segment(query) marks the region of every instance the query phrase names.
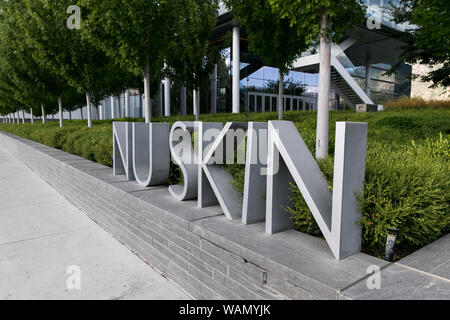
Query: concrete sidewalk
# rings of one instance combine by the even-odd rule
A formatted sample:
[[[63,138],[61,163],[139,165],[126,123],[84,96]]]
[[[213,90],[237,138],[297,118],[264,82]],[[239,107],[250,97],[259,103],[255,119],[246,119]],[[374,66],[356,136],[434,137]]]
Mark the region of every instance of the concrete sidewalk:
[[[173,299],[177,300],[190,298],[187,294],[173,283],[162,276],[97,225],[82,212],[67,201],[52,188],[0,146],[0,299]],[[82,289],[72,289],[79,278]]]

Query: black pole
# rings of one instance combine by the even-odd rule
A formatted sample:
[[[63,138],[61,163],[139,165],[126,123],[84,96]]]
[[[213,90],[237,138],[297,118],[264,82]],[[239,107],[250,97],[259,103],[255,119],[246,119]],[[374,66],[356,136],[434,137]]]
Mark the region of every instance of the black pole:
[[[389,262],[393,262],[394,260],[395,250],[395,246],[398,233],[398,229],[394,228],[393,228],[389,230],[388,233],[386,244],[385,260]]]

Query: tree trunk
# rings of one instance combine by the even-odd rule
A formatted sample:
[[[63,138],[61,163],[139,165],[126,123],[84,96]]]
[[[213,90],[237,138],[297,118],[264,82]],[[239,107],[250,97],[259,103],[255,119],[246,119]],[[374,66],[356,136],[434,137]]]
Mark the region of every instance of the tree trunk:
[[[22,124],[25,124],[25,111],[23,108],[22,113]]]
[[[166,78],[164,81],[164,116],[166,117],[170,117],[171,115],[171,100],[170,102],[171,95],[170,90],[171,92],[171,83],[169,78]]]
[[[279,77],[279,87],[278,106],[278,120],[283,120],[284,105],[283,101],[284,91],[284,75],[283,70],[282,72],[280,68]]]
[[[34,122],[33,115],[33,108],[30,107],[30,114],[31,124],[35,123]]]
[[[111,113],[111,119],[113,119],[114,121],[115,117],[115,108],[114,97],[112,96],[110,97]]]
[[[81,120],[84,120],[83,109],[83,107],[81,107],[80,110]]]
[[[145,102],[144,110],[145,122],[150,124],[151,120],[151,103],[150,82],[150,66],[148,61],[144,72],[144,88]]]
[[[69,110],[69,120],[72,120],[72,111]]]
[[[92,128],[92,120],[91,103],[91,98],[89,93],[87,91],[86,93],[87,111],[88,128]]]
[[[62,95],[59,95],[58,98],[59,117],[59,121],[61,129],[63,126],[63,110],[62,99]]]
[[[331,40],[329,34],[331,24],[328,16],[324,15],[322,18],[321,28],[320,51],[320,64],[319,85],[318,104],[317,123],[316,146],[316,159],[325,159],[328,155],[329,121],[329,98],[330,92],[331,70]]]

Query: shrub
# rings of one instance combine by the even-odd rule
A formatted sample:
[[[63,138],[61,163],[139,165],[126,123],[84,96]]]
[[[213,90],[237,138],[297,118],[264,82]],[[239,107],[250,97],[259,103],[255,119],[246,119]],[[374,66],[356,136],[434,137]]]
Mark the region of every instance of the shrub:
[[[411,130],[417,128],[418,126],[411,118],[399,116],[394,116],[392,117],[387,117],[380,120],[377,123],[378,126],[401,130]]]
[[[403,97],[398,99],[389,101],[385,104],[385,109],[417,109],[430,108],[434,109],[445,108],[450,108],[450,100],[425,100],[421,98],[413,98]]]
[[[449,210],[450,196],[450,168],[448,160],[448,139],[446,151],[442,153],[427,152],[427,147],[412,144],[403,150],[388,152],[383,152],[386,146],[381,144],[369,149],[364,194],[361,200],[363,233],[363,246],[366,252],[380,256],[383,251],[388,230],[393,227],[399,229],[398,248],[406,253],[421,247],[435,240],[448,233],[450,225],[450,214]]]

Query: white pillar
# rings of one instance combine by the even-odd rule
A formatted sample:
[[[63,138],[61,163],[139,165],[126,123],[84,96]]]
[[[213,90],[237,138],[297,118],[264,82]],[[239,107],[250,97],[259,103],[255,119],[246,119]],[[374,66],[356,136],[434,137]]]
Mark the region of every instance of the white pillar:
[[[92,128],[92,111],[91,104],[92,106],[90,94],[88,93],[86,93],[87,112],[88,128]]]
[[[145,102],[144,96],[140,93],[139,96],[139,105],[140,113],[140,117],[144,117],[145,116],[144,113],[144,109],[143,111]]]
[[[99,118],[99,120],[104,120],[103,113],[103,104],[102,104],[98,106]]]
[[[144,112],[145,123],[151,123],[152,111],[151,95],[150,74],[150,67],[149,60],[148,62],[145,69],[144,76],[144,107],[143,114]]]
[[[193,92],[193,110],[194,114],[196,117],[196,121],[200,120],[199,119],[200,111],[200,94],[199,89],[194,89]]]
[[[197,96],[196,89],[194,89],[193,92],[193,114],[196,115],[197,115],[198,105]]]
[[[44,104],[45,103],[41,102],[41,111],[42,123],[45,124],[46,122],[46,117]]]
[[[128,118],[129,116],[129,90],[128,88],[125,92],[125,117]]]
[[[63,96],[59,95],[58,100],[59,116],[59,124],[62,129],[63,125],[63,120],[64,122],[63,113],[63,107],[62,102],[63,104],[62,97]]]
[[[112,96],[110,97],[111,113],[111,119],[115,119],[115,111],[114,100],[114,96]]]
[[[331,39],[327,36],[322,36],[320,40],[320,65],[318,102],[318,106],[316,144],[316,158],[321,159],[326,158],[328,154],[329,117],[329,98],[330,92],[331,70]],[[330,26],[330,20],[326,14],[322,18],[321,30],[327,30]]]
[[[234,26],[233,29],[232,52],[232,113],[240,113],[240,26]]]
[[[165,111],[164,115],[167,117],[170,117],[171,115],[170,106],[170,90],[171,82],[169,78],[166,78],[164,81],[164,107]]]

